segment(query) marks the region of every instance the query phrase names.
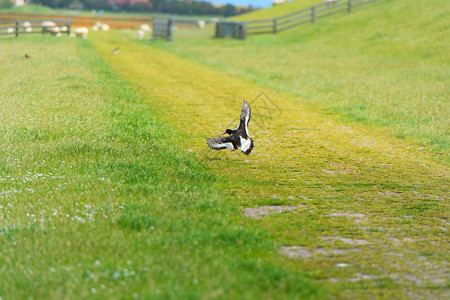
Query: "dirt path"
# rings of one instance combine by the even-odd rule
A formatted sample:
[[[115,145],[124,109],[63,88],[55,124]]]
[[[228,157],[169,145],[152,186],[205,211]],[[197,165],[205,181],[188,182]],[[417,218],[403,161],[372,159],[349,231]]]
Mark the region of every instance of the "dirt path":
[[[316,111],[301,100],[204,67],[129,39],[124,35],[113,33],[92,34],[91,40],[99,52],[124,78],[134,84],[146,101],[150,101],[162,119],[186,133],[186,138],[182,141],[187,151],[194,151],[214,172],[230,179],[228,186],[218,186],[234,196],[243,208],[243,213],[249,217],[248,222],[256,222],[276,237],[281,254],[286,256],[285,262],[293,268],[309,271],[316,280],[326,281],[344,296],[368,298],[413,298],[442,299],[447,295],[448,265],[448,183],[449,169],[434,156],[419,148],[386,137],[376,130],[340,124],[330,116]],[[255,139],[255,148],[249,157],[239,152],[214,152],[207,148],[204,138],[215,136],[237,124],[242,99],[249,100],[253,110],[249,133]],[[110,53],[117,45],[121,48],[117,56]]]

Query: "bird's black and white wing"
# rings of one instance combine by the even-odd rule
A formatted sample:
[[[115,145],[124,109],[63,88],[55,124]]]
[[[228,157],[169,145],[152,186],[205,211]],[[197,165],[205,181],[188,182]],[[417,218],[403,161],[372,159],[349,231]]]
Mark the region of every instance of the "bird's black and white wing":
[[[238,129],[240,128],[245,129],[245,131],[248,137],[248,123],[250,122],[251,116],[251,109],[249,104],[244,100],[242,106],[240,118],[240,123]]]
[[[249,155],[251,151],[252,151],[254,147],[254,143],[252,139],[250,138],[247,139],[240,137],[241,146],[241,150],[244,154]]]
[[[225,149],[234,150],[234,145],[233,147],[232,139],[229,137],[219,137],[215,138],[206,138],[208,146],[212,149],[216,150],[220,150]]]

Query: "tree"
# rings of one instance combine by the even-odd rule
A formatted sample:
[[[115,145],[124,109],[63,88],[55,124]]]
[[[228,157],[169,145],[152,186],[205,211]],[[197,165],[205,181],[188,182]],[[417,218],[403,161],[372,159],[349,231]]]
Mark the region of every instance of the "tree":
[[[2,9],[6,8],[10,8],[14,5],[13,4],[11,0],[0,0],[0,8]]]

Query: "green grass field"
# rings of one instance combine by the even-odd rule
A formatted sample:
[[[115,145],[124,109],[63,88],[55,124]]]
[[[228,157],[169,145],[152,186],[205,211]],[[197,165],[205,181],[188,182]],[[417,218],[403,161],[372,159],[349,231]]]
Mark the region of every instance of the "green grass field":
[[[295,49],[312,54],[326,44],[323,33],[335,33],[331,22],[310,28],[302,47],[294,45],[294,32],[278,36],[252,37],[246,42],[206,39],[180,32],[175,43],[136,41],[134,31],[92,32],[87,40],[33,36],[1,40],[0,123],[0,298],[5,299],[286,299],[444,299],[448,293],[448,168],[444,145],[434,144],[415,132],[406,138],[395,137],[395,113],[385,126],[346,115],[330,104],[338,89],[331,85],[326,94],[321,70],[315,78],[301,79],[286,65]],[[420,84],[415,89],[396,82],[398,72],[381,62],[372,79],[386,78],[389,69],[392,83],[383,90],[381,81],[374,87],[360,84],[377,53],[389,54],[372,50],[364,54],[347,53],[365,66],[347,73],[322,65],[330,73],[324,82],[340,75],[357,80],[352,89],[341,88],[339,106],[368,105],[363,98],[353,97],[351,91],[376,97],[381,89],[386,107],[395,91],[442,95],[446,69],[439,46],[427,65],[416,61],[417,66],[436,76],[436,85],[419,73],[410,84]],[[242,99],[248,99],[253,109],[250,133],[257,145],[249,157],[236,152],[214,152],[207,148],[204,137],[217,135],[237,120]],[[438,121],[428,123],[431,134],[440,135],[444,99],[437,100],[426,111]],[[275,41],[284,44],[284,56],[259,57],[271,48]],[[359,115],[369,119],[382,116],[382,109],[369,107]],[[406,115],[404,100],[422,110],[425,104],[405,97],[396,101]],[[420,51],[413,47],[397,64],[400,69]],[[295,80],[316,83],[305,91],[294,87]],[[330,62],[350,63],[344,49]],[[348,22],[369,10],[340,18],[335,22]],[[287,72],[284,87],[275,75],[277,70]],[[337,45],[331,43],[324,51],[329,55]],[[411,128],[419,118],[410,112]],[[240,53],[240,64],[229,59]],[[115,56],[110,51],[119,45],[120,51]],[[256,98],[262,91],[268,98]],[[271,76],[264,73],[275,67]],[[217,56],[207,57],[215,49]],[[392,6],[406,2],[397,0]],[[441,60],[441,67],[433,59]]]
[[[4,109],[0,118],[2,126],[0,214],[0,295],[3,299],[16,298],[126,298],[158,298],[237,297],[243,293],[249,298],[272,297],[276,294],[288,298],[298,294],[306,296],[320,295],[319,285],[311,282],[307,275],[282,265],[268,233],[246,223],[231,195],[225,195],[215,186],[224,180],[207,171],[206,167],[177,143],[173,143],[181,134],[160,121],[150,102],[145,102],[137,95],[133,86],[119,78],[95,52],[89,42],[48,37],[2,41],[3,55],[1,59],[2,73],[11,75],[2,80],[0,100]],[[24,49],[33,56],[28,61],[22,56]]]
[[[320,20],[314,25],[305,25],[276,35],[250,36],[245,42],[228,40],[218,41],[207,38],[211,32],[204,32],[203,37],[197,32],[179,31],[176,36],[177,43],[159,43],[160,47],[219,70],[292,94],[334,114],[340,114],[346,120],[384,128],[386,132],[400,138],[404,138],[442,154],[448,162],[450,129],[448,100],[450,81],[448,52],[449,38],[449,22],[447,16],[450,12],[450,7],[445,0],[424,1],[382,0],[356,10],[351,14],[344,13]],[[278,7],[265,11],[266,16],[275,14],[269,13]],[[293,1],[292,5],[303,1]]]
[[[310,7],[314,5],[322,3],[322,1],[318,0],[297,0],[293,1],[267,9],[263,9],[259,10],[246,14],[240,15],[230,19],[241,21],[242,20],[250,21],[251,20],[270,19],[275,17],[279,17],[284,15]]]

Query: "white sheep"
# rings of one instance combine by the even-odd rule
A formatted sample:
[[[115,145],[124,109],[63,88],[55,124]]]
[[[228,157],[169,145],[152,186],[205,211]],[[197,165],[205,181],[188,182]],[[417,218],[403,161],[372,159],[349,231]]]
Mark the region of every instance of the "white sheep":
[[[51,35],[59,36],[58,33],[60,32],[60,28],[58,27],[57,27],[56,23],[55,23],[51,21],[43,21],[41,25],[42,26],[42,30],[44,33],[47,32],[53,34]]]
[[[101,24],[100,29],[104,31],[108,31],[110,28],[108,24]]]
[[[328,5],[326,6],[333,5],[337,4],[338,0],[325,0],[325,4]]]
[[[10,34],[14,33],[15,31],[16,30],[12,27],[8,27],[10,28],[7,28],[7,33]]]
[[[203,29],[205,27],[206,23],[204,20],[199,20],[198,22],[197,20],[197,25],[199,29]]]
[[[137,36],[138,40],[142,40],[144,37],[144,31],[140,29],[139,31],[138,29]]]
[[[147,24],[141,24],[139,28],[141,30],[145,32],[152,32],[152,27],[151,27]]]
[[[41,26],[45,28],[49,28],[56,27],[56,23],[52,21],[43,21],[41,25]]]
[[[23,24],[24,32],[28,33],[32,32],[32,30],[31,23],[27,21],[26,20]]]
[[[67,33],[69,29],[67,26],[61,26],[60,28],[60,32],[64,32]]]
[[[86,39],[88,34],[88,28],[84,27],[80,27],[82,28],[77,28],[73,30],[73,35],[70,36],[74,37],[78,37],[81,38]]]

